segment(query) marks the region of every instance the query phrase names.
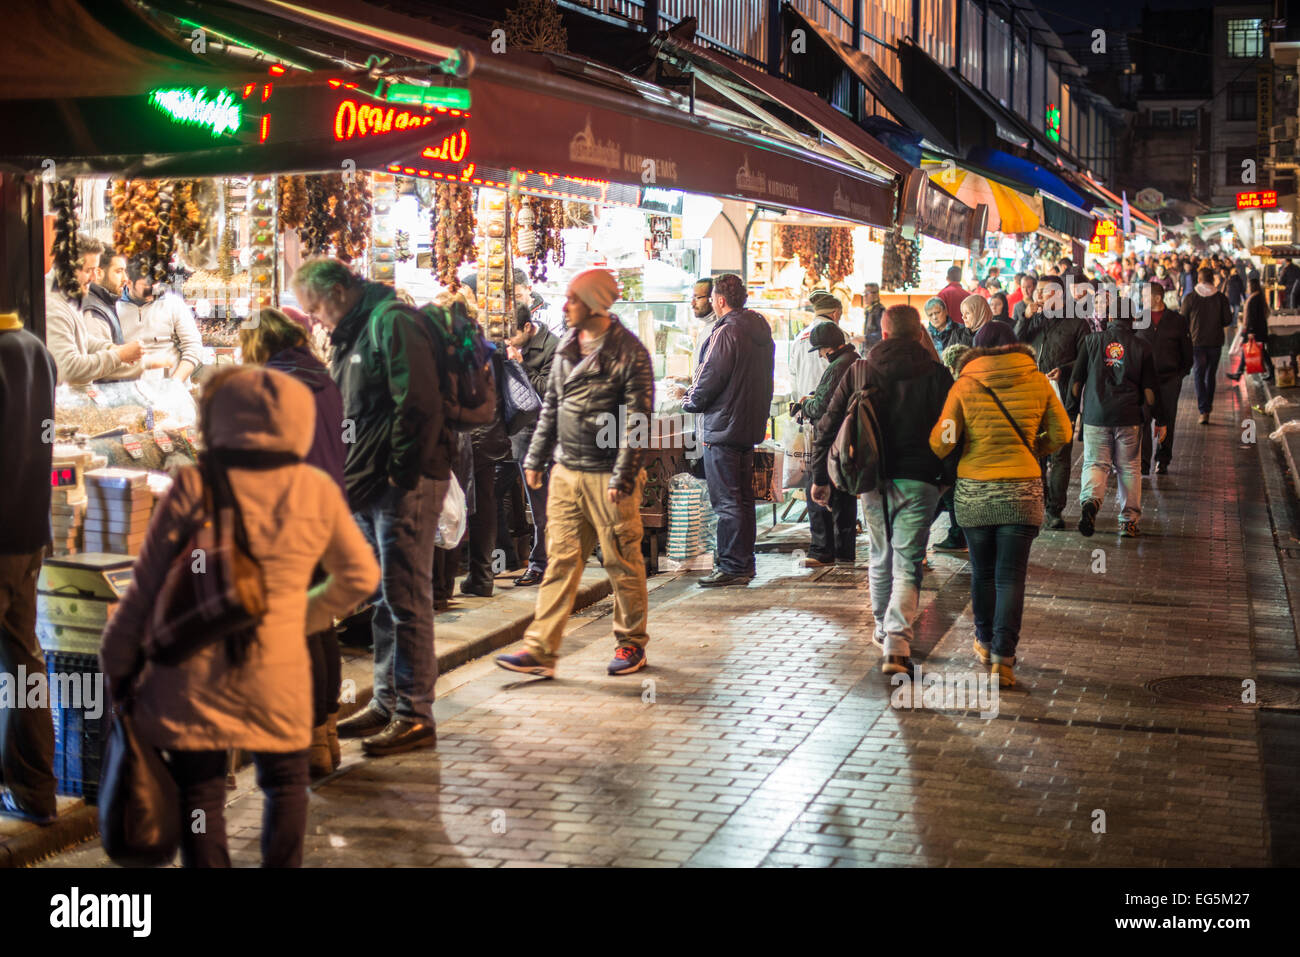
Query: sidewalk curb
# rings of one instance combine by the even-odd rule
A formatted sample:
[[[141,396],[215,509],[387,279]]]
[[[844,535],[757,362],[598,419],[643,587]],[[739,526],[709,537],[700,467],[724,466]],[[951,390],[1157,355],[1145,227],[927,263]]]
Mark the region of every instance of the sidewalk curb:
[[[98,836],[99,831],[97,807],[78,803],[60,813],[57,822],[44,827],[32,826],[14,837],[0,841],[0,869],[28,866],[49,856],[69,849]],[[438,653],[438,669],[440,674],[513,643],[521,638],[534,617],[531,610],[466,642],[458,642]],[[607,577],[581,585],[575,598],[574,612],[589,607],[612,594],[612,587]],[[339,717],[344,718],[367,705],[373,693],[373,686],[358,687],[355,703],[341,705]]]
[[[79,803],[61,813],[55,822],[47,826],[32,826],[13,837],[0,841],[0,868],[15,868],[28,866],[56,853],[66,850],[98,835],[99,831],[97,807]]]

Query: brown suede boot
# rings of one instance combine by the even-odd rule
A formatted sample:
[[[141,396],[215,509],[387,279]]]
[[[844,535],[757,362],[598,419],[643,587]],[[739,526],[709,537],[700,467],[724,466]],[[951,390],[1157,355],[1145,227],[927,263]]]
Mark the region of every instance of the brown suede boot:
[[[312,728],[312,739],[309,750],[309,771],[311,778],[317,779],[332,773],[335,768],[332,762],[328,741],[327,725],[323,724]]]
[[[337,729],[337,713],[332,713],[327,716],[327,723],[326,723],[328,746],[333,769],[337,770],[341,764],[341,749]]]

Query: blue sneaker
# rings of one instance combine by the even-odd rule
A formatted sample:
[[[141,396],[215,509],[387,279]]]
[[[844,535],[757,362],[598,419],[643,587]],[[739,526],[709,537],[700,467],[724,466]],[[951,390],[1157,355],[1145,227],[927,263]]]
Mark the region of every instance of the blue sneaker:
[[[609,675],[620,675],[629,674],[642,669],[648,663],[643,648],[627,645],[618,647],[613,660],[607,670]]]
[[[38,815],[19,806],[11,791],[5,790],[0,796],[0,814],[16,817],[38,825],[45,826],[52,824],[58,819],[57,813],[49,816]]]
[[[495,658],[495,663],[503,669],[520,673],[535,675],[546,678],[553,678],[555,674],[555,666],[542,663],[532,653],[524,651],[514,654],[500,655]]]

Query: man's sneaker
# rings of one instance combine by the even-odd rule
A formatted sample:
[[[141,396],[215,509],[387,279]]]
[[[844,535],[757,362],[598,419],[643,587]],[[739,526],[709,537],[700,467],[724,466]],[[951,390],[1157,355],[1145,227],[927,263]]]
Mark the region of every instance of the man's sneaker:
[[[876,622],[873,631],[872,640],[873,644],[880,648],[883,653],[887,633],[879,622]]]
[[[494,659],[496,664],[503,669],[520,673],[535,675],[552,679],[555,675],[555,665],[548,665],[535,658],[533,654],[527,651],[514,654],[499,655]]]
[[[830,567],[836,564],[833,559],[823,559],[812,556],[810,556],[802,560],[801,567],[810,568],[817,568]]]
[[[1085,537],[1091,537],[1095,529],[1095,519],[1099,509],[1099,505],[1095,502],[1090,501],[1083,504],[1081,510],[1081,515],[1078,527],[1080,533]]]
[[[1063,517],[1059,514],[1047,513],[1045,516],[1044,527],[1050,530],[1062,530],[1066,527]]]
[[[613,661],[608,665],[607,672],[611,675],[620,675],[629,674],[642,669],[647,663],[647,658],[643,649],[636,646],[624,645],[617,648]]]
[[[974,652],[982,664],[989,665],[991,661],[991,651],[983,645],[976,636],[973,642],[973,648]]]
[[[750,575],[735,575],[726,573],[720,570],[716,570],[698,581],[699,587],[720,587],[736,585],[747,586],[754,576]]]
[[[913,674],[913,666],[909,656],[893,655],[889,655],[884,658],[881,667],[881,673],[889,675],[896,674]]]
[[[1131,520],[1120,521],[1119,532],[1122,537],[1133,538],[1139,537],[1140,532],[1137,521]]]
[[[42,826],[53,824],[58,818],[57,812],[48,816],[37,814],[19,806],[11,791],[6,790],[0,793],[0,814],[15,817]]]
[[[963,534],[953,526],[945,538],[940,542],[936,543],[933,547],[935,551],[944,552],[963,552],[967,551],[967,545]]]

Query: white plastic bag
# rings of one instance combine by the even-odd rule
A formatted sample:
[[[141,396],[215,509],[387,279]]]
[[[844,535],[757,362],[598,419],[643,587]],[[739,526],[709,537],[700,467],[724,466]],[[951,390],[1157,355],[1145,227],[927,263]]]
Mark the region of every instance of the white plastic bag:
[[[1234,357],[1240,355],[1242,351],[1243,341],[1243,332],[1241,328],[1238,328],[1232,341],[1229,350],[1229,355]]]
[[[465,495],[454,474],[451,474],[435,534],[435,546],[447,549],[456,548],[464,536],[467,525],[467,512]]]

